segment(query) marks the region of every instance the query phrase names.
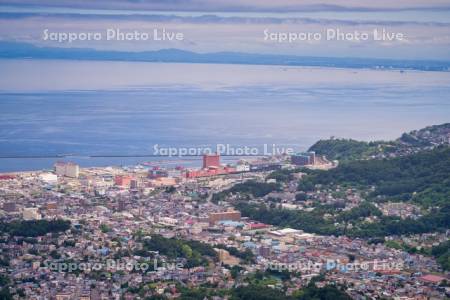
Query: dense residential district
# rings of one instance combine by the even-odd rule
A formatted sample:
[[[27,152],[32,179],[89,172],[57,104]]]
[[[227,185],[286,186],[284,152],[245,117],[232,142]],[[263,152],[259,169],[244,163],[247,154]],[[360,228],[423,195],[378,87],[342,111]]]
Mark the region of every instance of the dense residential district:
[[[368,143],[334,138],[316,143],[309,152],[238,160],[235,165],[222,165],[220,155],[211,154],[203,156],[203,166],[196,170],[179,167],[171,169],[143,164],[135,166],[81,168],[73,162],[57,162],[52,170],[1,174],[0,179],[1,234],[0,239],[0,299],[237,299],[444,299],[450,296],[449,276],[450,264],[450,175],[449,124],[430,127],[404,135],[396,141],[385,143]]]

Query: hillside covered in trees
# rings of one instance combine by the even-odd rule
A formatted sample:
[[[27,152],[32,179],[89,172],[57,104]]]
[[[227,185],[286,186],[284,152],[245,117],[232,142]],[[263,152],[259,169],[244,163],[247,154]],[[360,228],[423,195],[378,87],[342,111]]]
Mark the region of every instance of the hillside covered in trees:
[[[16,220],[18,221],[6,222],[0,222],[0,232],[9,234],[13,236],[29,237],[33,237],[42,236],[48,233],[54,233],[63,232],[71,228],[71,222],[67,220]]]
[[[378,142],[369,142],[359,141],[351,139],[334,139],[320,140],[310,147],[308,151],[313,151],[320,155],[324,155],[327,159],[332,160],[351,160],[360,159],[372,156],[383,152],[379,147],[382,144]]]
[[[419,130],[415,130],[408,133],[404,133],[397,139],[393,141],[376,141],[370,142],[351,140],[353,139],[333,138],[324,140],[320,140],[310,147],[308,151],[315,151],[317,154],[326,156],[329,160],[340,160],[345,161],[363,159],[380,158],[406,155],[433,148],[440,145],[449,144],[450,128],[450,122],[445,124],[429,126]]]
[[[217,255],[212,246],[195,240],[186,240],[174,238],[166,238],[155,233],[151,238],[144,241],[144,251],[156,251],[163,255],[167,256],[170,259],[182,258],[186,260],[186,267],[193,267],[203,265],[207,265],[208,259],[216,259]]]
[[[304,179],[302,185],[337,185],[367,187],[365,188],[375,187],[369,196],[372,198],[384,199],[396,201],[411,201],[426,206],[441,205],[450,202],[450,147],[441,146],[432,150],[421,152],[407,156],[390,159],[375,160],[353,161],[340,164],[337,168],[327,171],[317,171],[313,172]]]
[[[383,237],[390,235],[415,234],[438,231],[443,231],[450,228],[450,147],[440,146],[432,150],[424,151],[406,156],[388,159],[358,160],[341,163],[337,168],[326,171],[318,170],[307,170],[308,174],[299,181],[298,189],[303,193],[336,187],[352,187],[364,192],[366,200],[356,207],[348,211],[340,211],[331,207],[317,205],[313,210],[288,210],[270,206],[260,203],[251,203],[247,201],[240,201],[234,204],[246,217],[278,226],[297,228],[308,232],[326,235],[345,235],[364,238]],[[409,202],[422,206],[424,210],[424,215],[416,219],[385,216],[372,204],[385,201],[398,202]],[[364,222],[366,217],[374,217],[376,222]]]

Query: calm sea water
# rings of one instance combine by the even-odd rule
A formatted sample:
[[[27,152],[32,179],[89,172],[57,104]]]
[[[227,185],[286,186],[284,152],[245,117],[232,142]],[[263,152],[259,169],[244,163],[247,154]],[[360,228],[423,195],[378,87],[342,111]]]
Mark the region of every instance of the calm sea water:
[[[330,69],[283,67],[132,63],[0,60],[0,120],[0,157],[20,156],[21,158],[0,158],[0,172],[50,168],[57,158],[22,158],[27,156],[46,156],[70,154],[80,156],[72,159],[86,166],[132,164],[159,158],[85,158],[91,155],[133,155],[154,154],[154,146],[167,147],[214,147],[218,144],[228,144],[233,147],[247,146],[261,148],[266,144],[305,150],[317,140],[334,136],[367,140],[390,139],[398,137],[402,132],[450,121],[450,77],[449,73]],[[199,160],[181,162],[186,165],[197,165]]]

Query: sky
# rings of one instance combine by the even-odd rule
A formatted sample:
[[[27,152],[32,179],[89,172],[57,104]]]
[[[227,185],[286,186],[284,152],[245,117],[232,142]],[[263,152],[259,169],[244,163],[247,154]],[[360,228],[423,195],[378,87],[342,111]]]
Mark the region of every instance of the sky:
[[[201,0],[87,0],[81,1],[57,0],[0,0],[0,134],[1,151],[8,154],[53,153],[106,153],[115,149],[128,153],[145,150],[155,141],[172,145],[182,142],[191,145],[218,142],[246,144],[272,141],[282,144],[308,146],[318,139],[332,135],[368,140],[396,138],[402,132],[449,121],[450,71],[429,71],[370,68],[305,67],[291,66],[290,56],[280,56],[286,63],[282,65],[159,63],[54,59],[59,52],[46,48],[84,48],[89,53],[100,50],[134,52],[168,49],[176,49],[202,53],[216,53],[214,57],[228,58],[233,51],[235,57],[260,57],[240,55],[236,53],[330,57],[363,58],[386,58],[400,60],[425,60],[417,64],[447,66],[450,61],[450,0],[217,0],[213,1]],[[146,33],[152,35],[152,39],[142,40],[105,39],[107,30],[117,30],[123,33]],[[68,34],[78,37],[91,34],[100,38],[70,41],[46,37],[61,37]],[[289,41],[281,40],[282,35],[305,36],[320,34],[321,38]],[[30,50],[41,46],[46,59],[32,59]],[[340,32],[344,38],[326,39],[327,31]],[[25,53],[25,57],[1,59],[10,53]],[[374,30],[383,33],[383,38],[374,39]],[[367,40],[351,38],[362,34],[370,36]],[[162,51],[182,56],[183,51]],[[182,34],[183,38],[174,40],[173,34]],[[10,166],[14,169],[18,163],[14,160]],[[161,39],[155,39],[155,30]]]
[[[302,11],[313,11],[328,10],[332,11],[347,10],[364,11],[362,10],[375,11],[384,11],[395,10],[400,11],[414,9],[450,9],[450,3],[446,0],[398,0],[394,1],[388,0],[367,1],[357,0],[278,0],[276,1],[268,0],[191,0],[102,0],[90,1],[86,0],[82,1],[64,0],[8,0],[10,1],[0,1],[5,4],[20,5],[28,5],[51,6],[57,5],[65,7],[88,8],[117,9],[136,9],[190,11],[277,11],[281,12]]]
[[[42,47],[68,47],[123,51],[142,51],[174,48],[203,53],[224,51],[269,54],[292,54],[302,56],[355,57],[436,60],[450,60],[450,0],[409,0],[385,1],[327,0],[311,1],[279,0],[275,1],[261,0],[166,0],[150,1],[140,0],[118,1],[73,1],[63,0],[57,1],[11,0],[0,2],[0,41],[23,42]],[[118,29],[122,32],[134,32],[154,34],[154,30],[183,34],[183,40],[147,41],[126,41],[108,40],[104,38],[107,29]],[[98,40],[64,42],[43,39],[45,30],[53,34],[68,33],[102,33],[102,39]],[[306,35],[320,33],[322,38],[318,40],[310,39],[287,42],[272,38],[285,34]],[[373,40],[373,31],[384,32],[389,36],[401,34],[403,39]],[[328,31],[347,35],[352,38],[333,39],[327,40]],[[371,37],[367,40],[358,40],[353,37],[365,33]]]

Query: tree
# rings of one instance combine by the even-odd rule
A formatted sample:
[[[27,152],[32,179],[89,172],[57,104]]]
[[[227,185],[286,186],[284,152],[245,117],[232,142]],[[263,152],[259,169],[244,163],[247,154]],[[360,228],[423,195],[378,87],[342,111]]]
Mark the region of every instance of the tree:
[[[103,223],[99,226],[99,228],[103,233],[107,233],[111,230],[109,226]]]
[[[307,194],[303,192],[299,192],[301,193],[297,193],[295,197],[296,201],[302,202],[307,200]]]
[[[188,246],[190,245],[182,245],[182,248],[183,256],[187,258],[191,258],[193,253],[192,249],[190,249],[192,248]]]

